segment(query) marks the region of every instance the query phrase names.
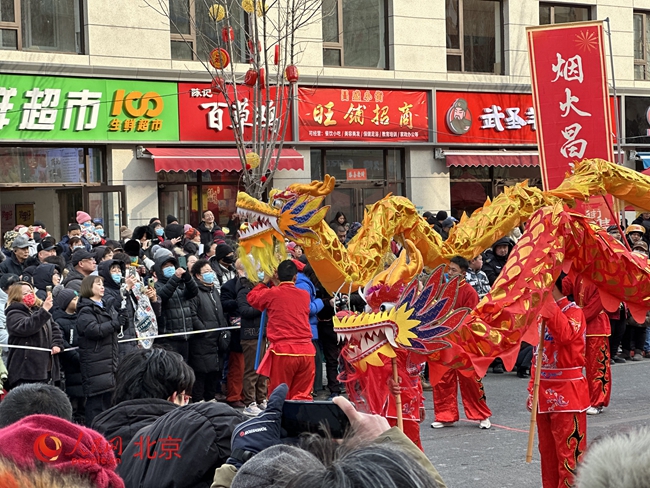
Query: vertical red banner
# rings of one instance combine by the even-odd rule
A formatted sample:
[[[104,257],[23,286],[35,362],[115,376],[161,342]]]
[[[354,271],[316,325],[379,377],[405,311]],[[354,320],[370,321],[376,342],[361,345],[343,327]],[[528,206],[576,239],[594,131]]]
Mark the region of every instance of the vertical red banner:
[[[613,151],[612,128],[607,79],[603,24],[597,21],[534,27],[527,28],[527,33],[531,71],[533,99],[536,117],[538,145],[543,186],[545,190],[553,189],[561,183],[572,164],[586,158],[600,158],[613,161]],[[613,217],[603,202],[603,217],[600,222],[602,226]]]

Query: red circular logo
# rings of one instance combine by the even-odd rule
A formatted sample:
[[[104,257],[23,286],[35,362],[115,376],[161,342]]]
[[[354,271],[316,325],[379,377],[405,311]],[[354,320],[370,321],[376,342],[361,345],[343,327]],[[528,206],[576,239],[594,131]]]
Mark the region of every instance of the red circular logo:
[[[42,434],[35,440],[33,450],[34,448],[34,453],[37,458],[42,461],[48,463],[56,461],[59,457],[62,451],[62,444],[59,438],[48,434]],[[46,440],[49,437],[54,442],[54,449],[52,449],[47,445]]]

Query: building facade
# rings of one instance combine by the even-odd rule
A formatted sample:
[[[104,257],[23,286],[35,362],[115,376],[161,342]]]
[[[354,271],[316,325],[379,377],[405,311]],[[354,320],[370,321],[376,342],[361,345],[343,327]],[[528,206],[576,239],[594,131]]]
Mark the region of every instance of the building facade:
[[[532,186],[540,182],[526,38],[526,26],[609,18],[622,143],[621,162],[640,171],[650,159],[650,41],[650,0],[539,1],[535,0],[325,0],[314,19],[296,34],[301,43],[297,63],[301,76],[286,139],[287,156],[274,178],[274,187],[321,178],[327,173],[337,177],[337,186],[328,200],[333,212],[344,211],[350,221],[362,219],[364,207],[391,192],[409,197],[421,211],[447,210],[457,217],[464,211],[471,212],[508,185],[527,179]],[[37,0],[8,0],[0,10],[2,59],[0,77],[0,199],[3,232],[17,224],[40,220],[58,237],[79,208],[104,219],[108,236],[118,236],[119,225],[138,226],[155,216],[172,215],[197,225],[202,210],[212,209],[225,226],[233,210],[240,179],[232,155],[234,143],[225,123],[215,123],[220,108],[210,88],[210,75],[200,60],[209,50],[209,37],[216,35],[203,0],[52,0],[47,7]],[[228,0],[230,12],[238,16],[239,2]],[[239,62],[236,70],[244,74],[249,65]]]

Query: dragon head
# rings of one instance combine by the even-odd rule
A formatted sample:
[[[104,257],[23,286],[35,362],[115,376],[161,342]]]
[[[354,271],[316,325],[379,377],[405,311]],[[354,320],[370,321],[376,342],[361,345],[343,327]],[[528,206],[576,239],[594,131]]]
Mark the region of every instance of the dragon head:
[[[287,238],[295,241],[306,238],[317,238],[317,234],[313,232],[312,228],[323,220],[330,206],[322,206],[324,199],[334,189],[335,179],[327,174],[323,182],[314,181],[310,184],[291,184],[285,191],[271,190],[270,195],[270,204],[262,202],[243,192],[238,192],[237,203],[237,213],[242,220],[246,220],[239,233],[239,243],[248,254],[254,247],[261,248],[273,246],[273,238],[280,240]]]
[[[459,285],[458,277],[446,282],[444,275],[444,264],[433,271],[423,288],[418,278],[423,266],[421,254],[412,242],[407,240],[406,247],[388,269],[375,276],[360,293],[367,302],[366,312],[359,314],[341,311],[334,319],[334,329],[340,339],[348,340],[348,344],[344,352],[348,361],[364,371],[368,365],[380,367],[383,363],[380,354],[391,358],[396,356],[394,349],[402,348],[425,355],[451,346],[444,337],[458,328],[469,311],[468,309],[454,309]],[[407,251],[411,259],[407,263]]]

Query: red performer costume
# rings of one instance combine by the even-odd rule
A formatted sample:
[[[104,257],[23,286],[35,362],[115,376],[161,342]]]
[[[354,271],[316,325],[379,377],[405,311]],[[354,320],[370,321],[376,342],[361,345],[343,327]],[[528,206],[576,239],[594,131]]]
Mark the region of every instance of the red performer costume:
[[[542,360],[542,369],[540,379],[537,421],[543,488],[564,488],[572,486],[576,468],[586,448],[586,410],[589,406],[589,394],[586,380],[582,373],[584,363],[586,322],[582,310],[574,303],[563,297],[548,306]],[[532,404],[532,392],[535,374],[536,359],[534,357],[529,386],[529,409]]]
[[[487,405],[486,398],[481,378],[474,374],[470,377],[460,374],[454,369],[449,369],[435,385],[432,375],[430,378],[433,385],[433,394],[435,421],[431,426],[435,428],[441,427],[445,424],[459,421],[459,412],[457,398],[457,391],[460,384],[461,397],[466,417],[471,420],[483,421],[491,416],[491,411]],[[478,295],[474,288],[462,279],[458,292],[456,303],[457,308],[468,308],[473,309],[479,302]],[[489,428],[489,426],[482,426],[482,428]]]
[[[253,307],[267,312],[267,337],[270,344],[257,370],[258,374],[269,377],[269,391],[273,391],[280,383],[286,383],[289,387],[287,400],[313,400],[311,395],[315,374],[315,349],[312,343],[312,334],[309,322],[310,296],[306,291],[296,288],[293,282],[281,282],[278,286],[268,287],[262,283],[254,287],[247,296],[248,303]]]
[[[365,372],[355,371],[342,376],[351,400],[363,411],[380,415],[386,418],[391,426],[397,426],[397,414],[395,396],[389,393],[388,382],[393,376],[391,359],[385,356],[381,356],[383,363],[381,367],[369,366]],[[403,426],[405,435],[422,450],[420,435],[420,410],[424,408],[424,401],[420,379],[420,374],[423,369],[423,364],[413,363],[420,357],[401,349],[395,349],[402,407]]]
[[[571,273],[562,282],[563,294],[573,296],[575,302],[583,311],[586,321],[586,350],[585,354],[586,368],[586,376],[588,384],[590,403],[592,408],[589,413],[600,413],[603,407],[607,407],[610,401],[612,380],[611,375],[609,340],[611,332],[611,325],[603,306],[596,286],[583,280],[583,278]]]

